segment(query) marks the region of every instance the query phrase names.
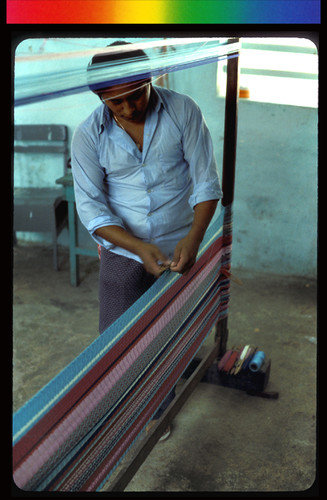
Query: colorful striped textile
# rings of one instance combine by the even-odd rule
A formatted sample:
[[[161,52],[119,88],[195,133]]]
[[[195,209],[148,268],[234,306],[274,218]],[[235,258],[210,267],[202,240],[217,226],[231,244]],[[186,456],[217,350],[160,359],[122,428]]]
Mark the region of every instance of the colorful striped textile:
[[[231,221],[232,209],[231,205],[222,209],[220,214],[214,218],[201,245],[197,261],[186,277],[167,270],[140,299],[73,361],[18,411],[13,416],[13,475],[15,483],[21,489],[31,491],[96,491],[101,489],[116,466],[147,424],[185,370],[216,322],[228,315],[230,281],[222,271],[230,266],[232,235]]]

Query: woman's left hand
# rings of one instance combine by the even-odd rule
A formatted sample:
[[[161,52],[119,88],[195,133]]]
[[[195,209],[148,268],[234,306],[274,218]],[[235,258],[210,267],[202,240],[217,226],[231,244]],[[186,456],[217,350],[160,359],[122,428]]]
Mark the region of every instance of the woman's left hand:
[[[189,233],[187,236],[180,240],[176,246],[173,257],[172,262],[170,266],[171,271],[178,272],[184,275],[186,275],[195,263],[200,243],[201,242],[196,239]]]

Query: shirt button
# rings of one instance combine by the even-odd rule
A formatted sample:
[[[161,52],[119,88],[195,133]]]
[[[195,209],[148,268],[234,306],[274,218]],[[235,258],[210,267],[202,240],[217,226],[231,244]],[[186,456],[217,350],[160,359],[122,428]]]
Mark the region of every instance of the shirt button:
[[[151,211],[148,215],[148,217],[152,216],[152,215]]]
[[[149,188],[148,190],[147,188],[147,193],[151,193],[152,191],[153,190]]]

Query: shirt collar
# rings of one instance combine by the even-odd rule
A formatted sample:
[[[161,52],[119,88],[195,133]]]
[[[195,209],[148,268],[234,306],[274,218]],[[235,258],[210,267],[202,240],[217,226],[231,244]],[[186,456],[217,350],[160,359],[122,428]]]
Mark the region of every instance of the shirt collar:
[[[164,108],[164,104],[159,92],[157,91],[159,90],[152,85],[152,89],[151,96],[152,106],[154,110],[154,111],[159,112],[159,111],[162,105]]]
[[[101,109],[100,119],[99,123],[99,127],[98,131],[99,135],[103,132],[104,129],[110,121],[110,115],[109,110],[105,104],[102,104]]]

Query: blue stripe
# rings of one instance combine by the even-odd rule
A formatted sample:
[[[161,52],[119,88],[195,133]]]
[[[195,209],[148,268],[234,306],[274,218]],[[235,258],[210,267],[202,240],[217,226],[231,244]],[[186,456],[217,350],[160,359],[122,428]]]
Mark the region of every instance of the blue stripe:
[[[125,333],[125,328],[127,324],[133,325],[137,321],[139,311],[142,310],[144,315],[152,304],[151,299],[157,295],[160,297],[160,291],[165,291],[167,285],[171,279],[171,273],[164,273],[144,295],[127,311],[110,326],[102,335],[98,337],[78,356],[53,379],[46,385],[30,400],[15,413],[13,417],[13,428],[14,444],[62,398],[76,385],[79,381],[122,337]],[[224,208],[220,214],[209,227],[200,248],[199,255],[201,255],[201,251],[220,229],[223,222]],[[175,281],[180,277],[176,276]]]

